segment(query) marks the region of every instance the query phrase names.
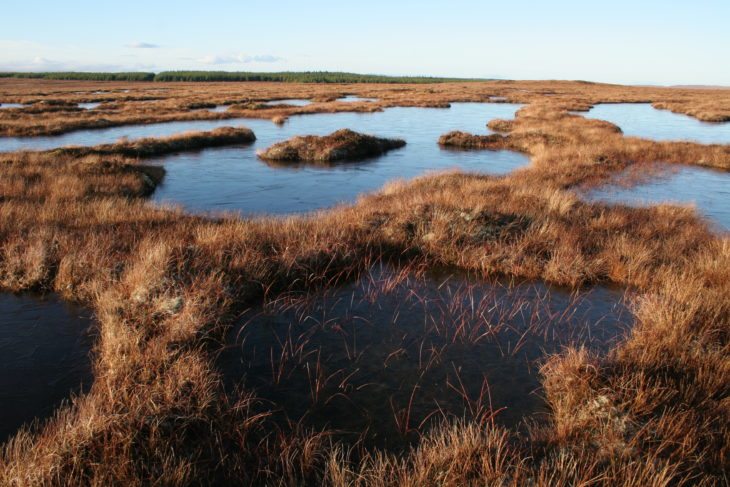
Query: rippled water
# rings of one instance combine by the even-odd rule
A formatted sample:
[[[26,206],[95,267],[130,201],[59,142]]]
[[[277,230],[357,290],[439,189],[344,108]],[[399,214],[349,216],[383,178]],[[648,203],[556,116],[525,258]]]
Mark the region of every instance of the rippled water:
[[[626,136],[634,136],[656,140],[686,140],[709,144],[730,144],[730,123],[713,123],[703,122],[691,117],[666,110],[659,110],[646,103],[633,104],[629,103],[620,103],[618,104],[599,104],[595,106],[587,113],[578,113],[587,117],[608,121],[620,127]]]
[[[661,203],[688,204],[696,206],[697,210],[722,230],[730,232],[730,172],[694,167],[674,165],[665,165],[661,167],[654,167],[654,174],[638,184],[629,186],[618,184],[612,184],[590,191],[587,195],[591,200],[634,205],[647,205]],[[619,183],[623,177],[619,176]]]
[[[379,189],[388,181],[400,178],[411,178],[431,171],[455,168],[492,174],[503,174],[528,164],[529,160],[525,155],[508,151],[458,151],[441,149],[437,143],[439,135],[456,129],[482,133],[488,132],[485,125],[491,118],[512,118],[518,106],[505,104],[452,104],[452,109],[412,108],[394,108],[374,113],[352,113],[318,114],[292,117],[284,126],[278,126],[267,120],[248,120],[244,123],[256,133],[257,141],[251,146],[218,148],[178,154],[151,161],[166,167],[166,176],[152,197],[155,201],[178,203],[193,211],[239,211],[246,214],[275,214],[298,213],[329,207],[341,202],[353,202],[359,194]],[[256,158],[256,151],[296,135],[325,135],[342,128],[346,128],[383,137],[402,138],[408,142],[406,146],[379,157],[355,162],[345,161],[332,165],[283,164],[274,165]]]
[[[0,294],[0,441],[5,440],[23,424],[38,418],[48,417],[60,403],[74,392],[78,393],[90,386],[93,380],[90,360],[91,338],[88,334],[92,316],[88,310],[67,304],[52,296],[43,297],[27,295]]]
[[[361,434],[366,444],[399,449],[418,437],[414,431],[427,429],[430,420],[458,417],[481,419],[492,410],[497,423],[516,427],[527,415],[538,416],[546,411],[537,370],[546,353],[559,352],[566,344],[582,344],[601,352],[623,336],[633,320],[623,304],[623,292],[601,286],[579,294],[537,283],[513,284],[440,274],[396,276],[391,270],[376,269],[353,284],[303,299],[284,299],[248,313],[229,336],[228,345],[217,360],[230,390],[242,384],[270,403],[278,418],[302,421],[304,426],[337,430],[345,440],[355,441]]]

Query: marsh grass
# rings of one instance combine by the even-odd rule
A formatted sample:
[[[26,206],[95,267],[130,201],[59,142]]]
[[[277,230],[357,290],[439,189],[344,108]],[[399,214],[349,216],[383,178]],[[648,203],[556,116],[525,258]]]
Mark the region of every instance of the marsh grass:
[[[325,136],[298,136],[282,142],[277,143],[257,154],[260,159],[282,162],[331,162],[343,160],[354,160],[377,156],[394,149],[405,146],[406,142],[400,139],[379,138],[374,136],[358,133],[348,129],[342,129]]]
[[[223,215],[203,218],[142,200],[153,188],[145,179],[156,177],[141,161],[116,154],[89,155],[22,153],[0,155],[0,285],[5,291],[50,290],[93,306],[99,323],[92,388],[45,423],[20,431],[2,448],[1,485],[188,485],[192,484],[367,485],[724,485],[727,481],[730,435],[727,427],[730,243],[690,209],[667,205],[639,208],[583,202],[574,189],[603,181],[629,165],[662,161],[724,166],[728,148],[625,138],[612,125],[566,113],[597,101],[656,101],[669,94],[707,100],[710,95],[689,90],[659,90],[573,83],[506,83],[349,87],[346,91],[381,99],[376,104],[433,104],[501,96],[532,103],[520,111],[506,137],[515,148],[531,154],[531,166],[501,178],[458,173],[433,174],[410,181],[396,181],[353,204],[303,217],[245,219]],[[214,362],[217,348],[243,311],[264,303],[295,304],[281,297],[346,285],[383,259],[402,266],[455,267],[479,275],[534,279],[575,288],[600,282],[632,287],[634,325],[628,337],[604,353],[573,346],[541,358],[541,385],[549,413],[523,432],[497,425],[499,415],[475,422],[488,401],[489,391],[450,377],[452,397],[470,397],[455,410],[473,419],[450,416],[419,431],[413,447],[396,455],[377,449],[351,447],[337,441],[331,432],[298,422],[282,427],[269,403],[245,388],[231,394]],[[247,85],[248,94],[224,83],[214,89],[179,87],[156,93],[172,105],[206,97],[216,103],[245,96],[260,99],[283,95],[281,88]],[[484,327],[462,326],[459,311],[430,325],[437,337],[461,346],[482,335]],[[386,419],[407,433],[424,420],[414,412],[420,388],[395,398]],[[22,100],[36,91],[97,91],[99,85],[48,81],[14,85],[4,80],[1,85]],[[308,399],[326,400],[331,381],[309,354]],[[3,131],[42,127],[49,119],[2,113]],[[326,95],[337,87],[288,85],[287,97]],[[100,113],[54,121],[64,131],[78,122],[102,124]],[[378,293],[411,285],[397,279],[375,287]],[[133,89],[150,94],[153,88],[140,83]],[[107,90],[127,90],[127,84],[109,84]],[[552,97],[536,94],[549,86]],[[448,312],[455,300],[441,301]]]

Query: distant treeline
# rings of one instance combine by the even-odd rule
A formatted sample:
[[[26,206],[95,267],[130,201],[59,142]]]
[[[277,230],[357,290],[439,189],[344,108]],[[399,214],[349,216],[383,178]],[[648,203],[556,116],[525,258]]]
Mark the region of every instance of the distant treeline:
[[[140,72],[112,73],[70,72],[12,72],[0,73],[0,78],[25,78],[59,80],[119,81],[200,82],[239,81],[243,82],[250,81],[320,83],[431,83],[472,81],[476,79],[460,78],[450,78],[415,76],[395,76],[373,75],[337,72],[274,72],[268,73],[252,72],[196,71],[167,71],[156,74]]]
[[[160,73],[155,76],[155,81],[202,81],[206,82],[215,81],[257,81],[280,82],[327,83],[430,83],[460,81],[467,81],[467,79],[412,76],[394,76],[372,75],[338,72],[272,72],[268,73],[252,72],[199,71],[169,71]]]
[[[0,78],[15,78],[38,79],[60,80],[119,81],[154,81],[155,73],[136,72],[103,73],[101,72],[0,72]]]

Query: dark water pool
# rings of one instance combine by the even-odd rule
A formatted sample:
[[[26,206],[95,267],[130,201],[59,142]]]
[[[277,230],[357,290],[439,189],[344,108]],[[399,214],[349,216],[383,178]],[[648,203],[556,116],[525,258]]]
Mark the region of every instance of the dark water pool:
[[[688,116],[654,108],[649,103],[620,103],[618,104],[599,104],[595,106],[587,113],[578,113],[587,117],[608,121],[620,127],[626,136],[635,136],[649,139],[665,141],[670,140],[685,140],[708,144],[730,144],[730,123],[707,123]]]
[[[65,303],[53,296],[41,296],[0,294],[0,441],[4,441],[22,425],[38,418],[45,418],[51,415],[57,406],[73,392],[78,393],[88,389],[93,380],[91,368],[90,353],[92,341],[89,331],[92,322],[89,310]]]
[[[399,449],[409,444],[436,419],[460,417],[496,422],[514,428],[527,417],[540,418],[547,408],[541,395],[538,368],[547,353],[559,352],[565,344],[583,344],[601,352],[626,333],[632,321],[620,290],[598,287],[578,294],[539,283],[514,284],[438,274],[419,276],[377,268],[349,286],[307,297],[286,297],[247,313],[231,334],[218,360],[230,391],[241,385],[260,396],[282,421],[300,421],[307,427],[333,429],[347,441],[363,440],[366,445]]]
[[[400,178],[411,178],[428,172],[456,168],[464,170],[501,175],[528,164],[529,160],[525,155],[508,151],[463,151],[441,149],[437,143],[439,136],[451,130],[463,130],[485,134],[487,121],[494,118],[512,118],[519,105],[497,104],[456,103],[449,109],[421,108],[394,108],[374,113],[352,113],[318,114],[292,117],[284,126],[278,126],[267,120],[248,120],[243,123],[255,132],[258,140],[251,146],[218,148],[175,155],[152,161],[166,168],[165,178],[152,197],[155,201],[177,203],[192,211],[239,211],[246,214],[276,214],[299,213],[330,207],[341,202],[353,202],[359,194],[380,189],[386,182]],[[273,165],[256,158],[256,151],[296,135],[325,135],[341,128],[346,128],[383,137],[402,138],[408,142],[406,146],[376,158],[356,162],[345,161],[332,165]]]
[[[591,200],[634,205],[648,205],[661,203],[684,204],[693,205],[718,228],[725,231],[730,231],[730,172],[697,167],[692,167],[667,164],[652,166],[652,176],[634,185],[622,184],[625,175],[619,175],[615,184],[611,184],[588,192],[587,197]]]

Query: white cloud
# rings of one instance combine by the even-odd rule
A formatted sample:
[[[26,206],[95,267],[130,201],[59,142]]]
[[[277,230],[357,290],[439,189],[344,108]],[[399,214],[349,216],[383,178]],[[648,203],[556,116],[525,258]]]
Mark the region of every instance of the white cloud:
[[[159,48],[160,46],[156,44],[145,42],[133,42],[135,43],[127,44],[125,47],[137,49],[150,49]]]
[[[283,61],[284,59],[280,57],[268,54],[258,55],[232,54],[234,55],[209,55],[197,60],[200,64],[213,65],[241,64],[260,63],[275,63]]]

